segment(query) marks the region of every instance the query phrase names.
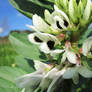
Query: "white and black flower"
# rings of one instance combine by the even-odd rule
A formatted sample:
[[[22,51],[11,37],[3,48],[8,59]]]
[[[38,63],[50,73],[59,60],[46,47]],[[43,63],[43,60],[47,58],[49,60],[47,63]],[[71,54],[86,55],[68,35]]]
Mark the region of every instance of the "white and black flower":
[[[45,10],[45,17],[48,23],[51,24],[51,27],[56,30],[61,31],[62,30],[66,30],[70,23],[69,20],[68,16],[61,10],[56,6],[54,4],[54,8],[55,10],[51,15],[48,10]]]
[[[29,34],[28,38],[30,42],[34,44],[39,45],[41,51],[47,54],[49,54],[50,52],[50,54],[55,56],[56,54],[61,53],[65,50],[57,49],[54,50],[55,45],[60,44],[60,41],[53,35],[46,33],[35,32],[37,33]]]

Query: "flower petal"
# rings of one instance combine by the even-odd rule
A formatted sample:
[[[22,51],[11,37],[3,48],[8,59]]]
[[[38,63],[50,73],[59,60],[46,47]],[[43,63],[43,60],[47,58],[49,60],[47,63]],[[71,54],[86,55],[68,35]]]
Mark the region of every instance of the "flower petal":
[[[89,51],[91,50],[92,46],[92,37],[89,37],[88,39],[84,41],[82,48],[83,55],[86,56],[87,56]]]
[[[54,56],[52,57],[56,56],[56,55],[61,53],[65,51],[64,50],[58,49],[54,50],[51,51],[51,56]]]
[[[69,24],[69,19],[67,15],[55,5],[54,4],[54,8],[56,12],[61,14],[61,16],[65,18],[65,19]]]
[[[25,88],[23,88],[21,92],[25,92]]]
[[[57,87],[62,80],[62,76],[66,70],[65,68],[61,70],[57,72],[56,71],[56,76],[51,83],[47,91],[48,92],[53,92],[54,90],[55,88],[56,90],[56,85]]]
[[[65,62],[65,61],[67,57],[66,58],[66,53],[64,53],[61,59],[61,63]]]
[[[66,50],[65,54],[66,52],[66,56],[70,63],[76,64],[77,62],[77,57],[75,53],[69,50]]]
[[[49,69],[52,67],[50,66],[49,65],[39,61],[35,60],[34,61],[35,65],[34,65],[36,69],[36,70],[40,70],[45,71],[43,70]]]
[[[29,29],[30,28],[34,31],[38,32],[38,30],[33,26],[28,24],[26,25]]]
[[[60,41],[53,35],[46,33],[39,33],[41,32],[37,33],[37,37],[39,37],[43,42],[54,41],[56,46],[57,43],[58,44],[60,44]]]
[[[38,31],[49,33],[50,31],[49,25],[45,22],[44,21],[41,17],[35,14],[34,16],[33,14],[33,24]]]
[[[41,44],[40,49],[41,51],[47,54],[51,53],[50,52],[50,51],[49,47],[48,47],[46,42],[45,42]]]
[[[54,78],[56,78],[56,74],[58,71],[58,69],[54,68],[51,70],[45,75],[40,84],[40,86],[42,90],[43,91],[47,89]]]
[[[54,68],[52,69],[44,76],[50,79],[54,79],[57,75],[56,75],[59,70],[56,68]]]
[[[36,74],[34,73],[30,74],[28,74],[23,76],[16,79],[15,82],[18,87],[23,88],[30,87],[31,88],[38,85],[43,77],[43,75],[39,74],[34,75]]]
[[[54,29],[55,28],[56,28],[60,30],[62,29],[66,29],[66,26],[64,24],[64,20],[58,16],[56,16],[54,17],[55,23],[56,24],[52,25]],[[58,23],[58,24],[57,25],[57,23]],[[54,27],[54,26],[55,26],[55,27]]]
[[[37,33],[31,33],[33,34],[29,34],[28,37],[29,41],[34,44],[37,44],[38,45],[42,43],[42,39],[41,41],[37,36],[36,37]]]
[[[51,82],[51,83],[48,88],[47,92],[54,92],[54,91],[56,87],[58,82],[60,82],[60,78],[59,77],[61,76],[57,77]]]
[[[48,10],[45,10],[45,18],[48,23],[52,24],[54,22],[53,18]]]

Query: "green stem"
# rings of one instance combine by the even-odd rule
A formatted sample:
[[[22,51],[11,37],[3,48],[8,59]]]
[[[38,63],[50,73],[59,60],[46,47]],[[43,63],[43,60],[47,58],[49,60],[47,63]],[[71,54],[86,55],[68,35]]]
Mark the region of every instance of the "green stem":
[[[87,27],[83,27],[85,28],[82,28],[75,32],[72,32],[71,42],[76,42],[80,39],[83,34],[87,29]]]

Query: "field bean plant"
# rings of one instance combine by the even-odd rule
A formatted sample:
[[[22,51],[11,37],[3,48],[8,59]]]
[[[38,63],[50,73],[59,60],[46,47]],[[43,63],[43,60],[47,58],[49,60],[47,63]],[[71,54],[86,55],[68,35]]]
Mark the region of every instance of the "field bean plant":
[[[92,28],[89,28],[90,23],[91,25],[92,19],[92,4],[91,0],[9,0],[9,1],[13,7],[26,16],[31,19],[32,19],[33,25],[31,25],[27,24],[26,26],[30,28],[31,32],[29,33],[21,33],[13,32],[9,35],[9,39],[11,43],[17,54],[18,55],[13,58],[15,58],[15,62],[10,66],[1,66],[0,69],[0,92],[92,92]]]

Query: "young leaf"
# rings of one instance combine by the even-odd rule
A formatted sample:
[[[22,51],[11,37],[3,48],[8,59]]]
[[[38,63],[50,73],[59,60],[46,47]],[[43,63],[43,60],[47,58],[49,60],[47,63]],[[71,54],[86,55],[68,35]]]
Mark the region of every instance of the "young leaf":
[[[16,51],[17,52],[25,58],[36,60],[45,61],[46,59],[46,58],[43,53],[40,52],[38,46],[37,46],[33,44],[28,41],[28,36],[27,38],[28,34],[26,33],[20,33],[20,34],[15,32],[11,34],[9,38]]]

